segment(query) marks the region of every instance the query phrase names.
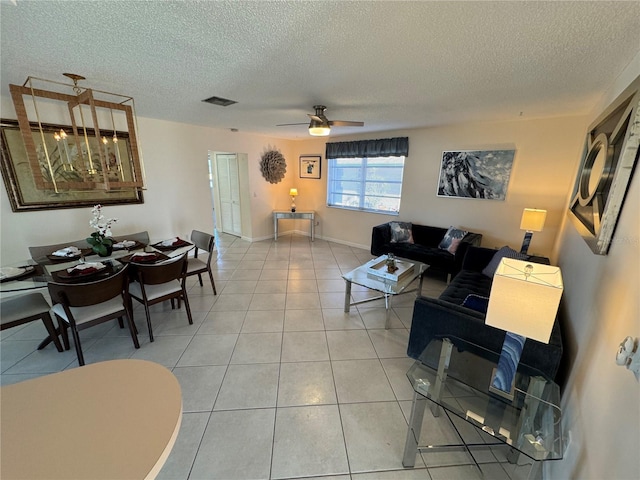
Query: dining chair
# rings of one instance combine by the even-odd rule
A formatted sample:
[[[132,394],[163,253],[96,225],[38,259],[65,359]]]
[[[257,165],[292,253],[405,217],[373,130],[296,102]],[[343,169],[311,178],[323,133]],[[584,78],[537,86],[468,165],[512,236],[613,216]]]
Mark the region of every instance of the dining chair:
[[[69,351],[69,342],[67,329],[71,328],[76,350],[79,366],[85,365],[84,357],[79,336],[80,331],[113,319],[120,319],[126,317],[131,336],[136,350],[140,347],[133,322],[133,318],[129,310],[130,304],[127,287],[128,283],[128,264],[120,270],[106,279],[84,283],[74,283],[48,282],[48,288],[54,305],[52,309],[58,321],[65,349]]]
[[[71,246],[74,246],[80,249],[87,249],[91,247],[84,238],[83,240],[78,240],[49,245],[36,246],[28,247],[32,259],[38,263],[43,263],[48,261],[47,256],[58,250]]]
[[[186,276],[198,275],[199,283],[201,287],[203,286],[202,273],[208,273],[210,279],[214,294],[217,295],[216,288],[211,267],[211,261],[213,256],[213,252],[215,244],[215,240],[214,236],[194,229],[191,233],[191,240],[194,244],[196,248],[195,249],[194,257],[189,259],[188,263]],[[199,258],[198,257],[198,250],[203,250],[208,253],[206,262]]]
[[[0,305],[0,331],[37,320],[41,319],[51,339],[59,352],[63,351],[56,329],[50,314],[51,307],[42,294],[38,292],[33,292],[28,294],[1,300]],[[41,344],[38,349],[44,348],[45,344]]]
[[[149,334],[150,342],[154,342],[150,313],[150,306],[170,300],[173,308],[175,299],[184,301],[189,324],[193,324],[186,288],[187,254],[155,264],[145,264],[130,262],[133,271],[131,276],[137,280],[129,283],[130,306],[133,298],[144,305]]]

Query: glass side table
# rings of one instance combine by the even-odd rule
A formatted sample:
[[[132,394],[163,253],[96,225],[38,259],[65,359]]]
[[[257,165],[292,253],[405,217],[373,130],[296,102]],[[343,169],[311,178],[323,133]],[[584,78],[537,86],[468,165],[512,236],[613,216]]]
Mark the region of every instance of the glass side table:
[[[561,427],[560,393],[558,385],[533,368],[521,365],[516,375],[516,385],[513,400],[491,393],[489,387],[492,370],[496,366],[499,355],[462,339],[452,337],[430,342],[418,361],[411,366],[407,374],[414,390],[411,413],[404,451],[403,462],[404,467],[413,467],[418,451],[434,451],[439,448],[456,448],[468,451],[472,448],[486,448],[496,445],[507,445],[511,447],[507,458],[509,462],[516,463],[521,453],[533,460],[529,475],[530,479],[543,461],[562,459],[564,446]],[[427,403],[431,408],[432,415],[437,417],[442,409],[448,417],[454,415],[482,430],[497,441],[468,445],[461,436],[462,443],[454,445],[419,446],[424,413]],[[482,472],[480,465],[474,460],[475,465]]]

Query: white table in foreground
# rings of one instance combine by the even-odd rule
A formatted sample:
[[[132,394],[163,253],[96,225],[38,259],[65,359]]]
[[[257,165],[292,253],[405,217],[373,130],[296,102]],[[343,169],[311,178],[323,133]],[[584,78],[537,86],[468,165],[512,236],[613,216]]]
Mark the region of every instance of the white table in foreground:
[[[384,298],[386,313],[385,329],[390,329],[390,320],[391,298],[392,296],[411,292],[416,290],[406,290],[415,280],[419,278],[419,283],[417,288],[417,294],[421,296],[422,290],[423,276],[429,265],[408,259],[396,258],[401,261],[412,263],[414,268],[411,273],[407,275],[399,281],[395,282],[378,276],[371,275],[368,270],[371,265],[375,263],[375,260],[370,261],[363,265],[347,273],[342,276],[346,283],[345,291],[344,312],[347,313],[350,311],[350,306],[356,305]],[[350,302],[352,283],[356,284],[381,293],[382,295],[354,302]]]
[[[135,479],[150,479],[156,477],[167,458],[177,438],[182,416],[182,400],[180,386],[175,376],[165,367],[149,361],[127,359],[101,362],[6,386],[0,388],[2,422],[0,468],[3,479]]]
[[[312,241],[314,241],[315,231],[315,211],[298,211],[294,212],[288,211],[273,211],[274,235],[274,240],[277,240],[278,236],[278,219],[306,219],[310,221],[310,236]]]

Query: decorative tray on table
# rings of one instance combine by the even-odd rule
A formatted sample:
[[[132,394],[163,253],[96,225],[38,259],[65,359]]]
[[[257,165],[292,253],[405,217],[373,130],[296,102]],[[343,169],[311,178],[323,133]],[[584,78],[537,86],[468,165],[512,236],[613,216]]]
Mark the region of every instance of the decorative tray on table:
[[[151,245],[154,248],[161,251],[172,251],[179,248],[186,246],[193,245],[191,243],[185,240],[177,238],[171,243],[168,241],[164,241]]]
[[[94,252],[90,247],[85,249],[80,249],[80,253],[67,256],[58,255],[50,254],[46,256],[49,261],[54,262],[68,262],[80,259],[81,257],[90,255]]]
[[[140,249],[145,247],[145,244],[138,241],[132,241],[122,240],[124,241],[117,242],[113,244],[113,250],[126,250],[128,251]]]
[[[162,253],[158,252],[137,252],[118,259],[119,262],[124,263],[131,263],[129,262],[138,263],[149,264],[167,260],[171,258],[166,255]]]
[[[387,265],[388,255],[383,255],[366,263],[367,269],[367,274],[372,277],[397,282],[411,275],[414,271],[415,264],[413,263],[395,258],[395,266],[398,268],[394,271],[388,271]]]
[[[35,266],[24,266],[22,267],[4,267],[0,268],[0,282],[5,282],[19,279],[23,277],[31,274],[35,272]]]
[[[94,277],[111,274],[114,270],[110,267],[100,262],[91,262],[87,263],[82,263],[70,268],[52,272],[52,276],[55,281],[66,282],[79,282],[92,281]]]

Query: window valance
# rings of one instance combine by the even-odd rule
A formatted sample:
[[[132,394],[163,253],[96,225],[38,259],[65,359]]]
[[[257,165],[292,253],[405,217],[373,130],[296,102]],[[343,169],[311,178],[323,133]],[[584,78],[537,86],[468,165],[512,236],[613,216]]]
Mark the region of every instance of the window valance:
[[[326,158],[367,158],[397,156],[408,156],[409,146],[408,137],[397,137],[393,138],[345,142],[335,142],[326,144]]]

